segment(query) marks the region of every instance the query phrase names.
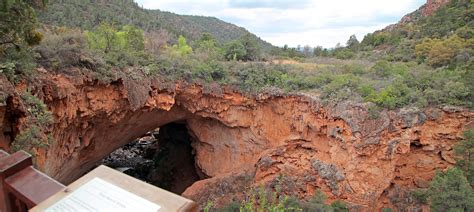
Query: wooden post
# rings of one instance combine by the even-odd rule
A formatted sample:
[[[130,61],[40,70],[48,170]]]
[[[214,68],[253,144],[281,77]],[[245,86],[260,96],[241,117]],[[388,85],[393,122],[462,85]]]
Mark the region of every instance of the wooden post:
[[[23,151],[20,151],[10,155],[2,150],[1,149],[3,157],[1,158],[0,163],[0,178],[2,193],[2,198],[0,203],[2,210],[5,209],[5,211],[16,211],[15,205],[11,205],[13,197],[9,196],[8,192],[5,186],[5,179],[11,176],[17,172],[23,169],[32,165],[31,155]]]
[[[0,211],[7,211],[7,201],[8,201],[7,197],[4,193],[3,182],[3,180],[0,176]],[[0,160],[1,160],[5,157],[9,156],[10,155],[6,152],[2,150],[0,150]]]
[[[26,211],[43,201],[64,188],[65,186],[32,167],[32,156],[22,150],[11,155],[1,150],[0,151],[0,210],[3,211],[21,212]]]

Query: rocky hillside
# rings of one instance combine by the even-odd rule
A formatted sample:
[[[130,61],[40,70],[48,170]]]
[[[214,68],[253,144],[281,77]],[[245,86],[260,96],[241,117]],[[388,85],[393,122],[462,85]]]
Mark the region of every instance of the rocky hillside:
[[[406,15],[400,20],[398,24],[392,25],[387,27],[386,30],[392,30],[394,27],[411,23],[413,24],[418,22],[420,19],[425,18],[431,16],[440,8],[444,6],[450,2],[450,0],[427,0],[427,2],[418,9],[415,11],[411,13]]]
[[[405,197],[415,188],[426,188],[437,170],[442,170],[453,166],[452,147],[461,137],[463,130],[472,126],[474,113],[456,107],[432,107],[421,110],[417,109],[384,110],[377,119],[370,118],[366,105],[347,102],[336,105],[323,105],[319,99],[303,95],[275,95],[244,96],[237,92],[224,88],[219,92],[209,93],[200,86],[181,84],[169,85],[137,75],[135,80],[121,77],[107,84],[91,80],[88,74],[77,69],[68,69],[59,74],[45,72],[37,77],[36,83],[30,85],[30,92],[44,101],[55,120],[44,130],[52,136],[45,141],[30,144],[38,164],[46,173],[67,184],[85,173],[103,158],[116,149],[156,128],[172,122],[185,123],[193,140],[196,167],[209,178],[195,183],[185,191],[184,195],[203,205],[211,198],[218,207],[239,199],[246,188],[262,185],[272,189],[278,185],[285,194],[303,198],[312,196],[316,190],[321,190],[332,200],[341,199],[347,202],[352,209],[409,208],[425,207]],[[9,90],[5,105],[0,107],[0,128],[4,135],[16,136],[21,132],[25,132],[28,116],[36,114],[24,96],[26,84],[13,86],[2,76],[3,90]],[[10,149],[11,137],[1,137],[0,147]]]
[[[366,35],[362,41],[360,50],[365,51],[374,51],[375,55],[383,51],[382,58],[392,61],[400,61],[407,62],[412,61],[425,62],[434,67],[451,66],[467,66],[472,65],[472,55],[474,55],[472,44],[474,41],[473,35],[474,19],[474,3],[469,0],[428,0],[427,3],[414,12],[403,17],[399,23],[389,26],[382,30]]]
[[[107,22],[114,23],[118,25],[134,25],[148,31],[156,31],[162,29],[166,31],[176,38],[181,34],[193,41],[199,39],[203,33],[209,33],[220,42],[226,42],[237,39],[249,32],[245,29],[230,23],[225,22],[214,17],[180,15],[165,11],[144,9],[132,0],[51,0],[46,8],[39,13],[39,19],[42,23],[55,26],[78,27],[88,31],[102,22]],[[267,50],[273,46],[252,34],[254,38],[258,39],[260,45]]]

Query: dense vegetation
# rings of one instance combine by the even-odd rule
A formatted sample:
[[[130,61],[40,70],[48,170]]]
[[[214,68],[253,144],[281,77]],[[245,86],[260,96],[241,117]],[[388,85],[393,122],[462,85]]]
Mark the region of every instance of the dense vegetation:
[[[11,63],[2,63],[2,70],[12,79],[31,70],[32,65],[25,68],[20,66],[37,63],[52,70],[59,70],[73,66],[81,67],[93,70],[97,77],[106,80],[112,77],[117,68],[124,70],[132,68],[135,72],[127,70],[128,75],[136,78],[139,71],[148,76],[171,81],[180,80],[206,85],[219,84],[227,85],[251,94],[266,91],[295,92],[305,92],[317,94],[325,101],[335,103],[347,100],[372,102],[374,111],[384,108],[392,109],[409,106],[423,107],[434,104],[446,104],[473,107],[474,78],[472,52],[473,39],[472,18],[468,12],[472,10],[472,3],[465,4],[464,0],[455,0],[435,14],[410,25],[402,25],[388,32],[382,31],[367,35],[361,43],[352,35],[344,47],[338,45],[335,49],[313,48],[305,47],[301,49],[285,47],[281,48],[273,47],[270,52],[273,56],[265,55],[259,39],[248,33],[227,42],[222,42],[211,33],[198,31],[190,43],[185,34],[172,39],[163,29],[163,24],[168,22],[161,18],[151,18],[150,14],[160,14],[164,12],[145,10],[128,0],[113,2],[103,0],[90,5],[90,0],[75,1],[60,0],[53,2],[48,9],[56,12],[42,12],[42,19],[50,24],[70,26],[66,27],[45,27],[37,35],[45,38],[40,45],[34,48],[35,61],[16,63],[14,69]],[[280,59],[297,59],[297,64],[279,64]],[[66,17],[67,15],[80,13],[87,18],[80,20]],[[450,26],[444,30],[432,26],[441,21]],[[428,36],[431,28],[435,28],[440,32],[438,37]],[[411,57],[405,61],[397,58],[397,52],[407,52],[402,55]],[[380,57],[379,49],[389,49]],[[171,25],[179,26],[180,21]],[[60,6],[65,9],[53,9]]]
[[[434,75],[444,78],[444,83],[437,84],[436,87],[448,87],[453,88],[442,92],[444,93],[457,90],[462,87],[464,94],[462,98],[456,97],[460,101],[455,102],[449,101],[442,101],[437,103],[459,104],[473,107],[474,97],[472,92],[474,87],[474,4],[471,0],[452,0],[446,5],[442,7],[430,16],[423,17],[415,12],[412,16],[413,21],[406,23],[400,23],[394,27],[366,35],[358,47],[355,55],[362,58],[366,57],[375,58],[391,61],[407,62],[414,61],[420,64],[425,64],[431,67]],[[382,52],[382,54],[374,53],[375,52]],[[426,80],[423,78],[417,80]]]
[[[15,76],[21,74],[25,75],[30,73],[33,67],[32,62],[33,58],[32,57],[31,46],[36,45],[42,40],[43,35],[37,31],[37,26],[35,8],[43,8],[46,2],[40,0],[34,1],[23,1],[5,0],[0,3],[0,73],[9,76],[10,79],[14,80]]]
[[[394,27],[390,28],[370,34],[364,37],[360,47],[361,51],[368,51],[376,49],[385,52],[380,57],[393,61],[409,61],[418,60],[418,62],[426,62],[433,67],[452,66],[460,66],[468,64],[471,60],[474,42],[473,33],[474,21],[473,17],[474,9],[472,1],[468,0],[452,0],[446,5],[438,10],[430,16],[414,18],[416,22],[401,23]]]
[[[208,85],[215,83],[228,85],[247,93],[278,90],[285,92],[305,91],[319,94],[327,102],[337,102],[348,100],[374,102],[378,107],[392,109],[412,105],[423,107],[433,104],[445,104],[471,106],[471,84],[467,75],[472,73],[464,69],[434,69],[424,64],[381,61],[374,62],[359,60],[344,60],[325,58],[306,59],[306,63],[290,64],[277,64],[273,62],[258,62],[261,54],[256,41],[249,36],[244,36],[225,45],[221,45],[207,33],[191,46],[182,35],[176,44],[153,45],[153,41],[147,40],[140,29],[128,25],[118,29],[105,22],[92,30],[84,32],[62,28],[45,31],[45,40],[35,49],[41,56],[39,60],[43,66],[57,70],[70,66],[86,67],[108,76],[112,67],[135,67],[137,72],[142,72],[148,76],[172,81],[181,80]],[[237,61],[251,61],[244,64]]]
[[[169,39],[174,42],[181,34],[192,41],[199,39],[205,33],[210,33],[219,43],[225,43],[237,39],[242,36],[249,33],[246,29],[225,22],[213,17],[178,15],[173,13],[156,10],[148,10],[142,8],[132,0],[51,0],[47,8],[39,13],[39,20],[44,24],[56,26],[63,26],[71,28],[79,28],[83,30],[90,30],[103,23],[110,23],[119,28],[125,25],[133,25],[147,32],[161,32],[161,39]],[[272,45],[252,35],[261,47],[268,49]]]
[[[370,84],[359,89],[350,89],[368,101],[375,103],[379,106],[393,108],[411,105],[425,106],[431,104],[448,104],[472,107],[474,100],[474,58],[474,3],[469,0],[453,0],[428,17],[422,17],[419,11],[412,14],[412,21],[405,23],[401,23],[383,30],[368,34],[360,43],[355,36],[350,36],[345,46],[338,45],[332,49],[327,49],[320,47],[312,48],[308,46],[292,48],[273,49],[273,53],[281,57],[300,58],[328,57],[344,60],[357,60],[372,61],[374,65],[365,69],[370,69],[373,73],[355,77],[355,83],[360,76],[364,84]],[[355,69],[365,70],[354,65],[348,65]],[[309,59],[308,62],[314,62],[314,59]],[[353,75],[348,77],[354,79]],[[340,73],[338,77],[343,77]]]

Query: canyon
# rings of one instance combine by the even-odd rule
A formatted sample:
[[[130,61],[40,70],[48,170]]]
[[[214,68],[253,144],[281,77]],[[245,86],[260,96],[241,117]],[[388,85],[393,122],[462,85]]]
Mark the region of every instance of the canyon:
[[[342,102],[337,104],[325,103],[313,94],[286,94],[277,92],[254,95],[244,95],[230,88],[210,85],[202,86],[183,82],[167,83],[141,75],[133,77],[119,76],[107,83],[96,80],[89,74],[77,68],[71,68],[60,73],[42,71],[34,82],[13,85],[1,74],[0,79],[6,102],[0,106],[0,148],[9,149],[13,138],[26,128],[27,111],[20,96],[27,88],[45,102],[55,121],[46,131],[54,137],[54,142],[31,149],[38,167],[47,174],[63,183],[68,184],[86,173],[111,152],[154,129],[173,123],[185,124],[192,141],[191,145],[196,167],[206,177],[187,188],[182,195],[203,205],[210,199],[217,205],[224,205],[240,197],[245,190],[251,187],[263,185],[272,188],[279,184],[282,192],[301,198],[310,197],[319,189],[328,195],[328,201],[340,199],[348,203],[352,209],[380,209],[384,207],[399,208],[419,207],[409,198],[404,198],[414,188],[426,188],[437,170],[444,170],[455,165],[452,148],[461,139],[463,130],[473,127],[474,112],[459,107],[443,106],[429,107],[424,109],[410,108],[395,110],[385,110],[374,116],[369,112],[367,103]]]

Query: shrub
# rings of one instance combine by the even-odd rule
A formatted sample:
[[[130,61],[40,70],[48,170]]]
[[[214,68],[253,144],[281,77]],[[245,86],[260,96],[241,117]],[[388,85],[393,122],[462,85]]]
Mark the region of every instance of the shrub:
[[[474,129],[471,129],[464,132],[464,139],[456,144],[454,148],[455,155],[457,156],[457,161],[456,165],[462,170],[472,187],[474,184]]]
[[[412,190],[411,194],[414,199],[415,199],[416,203],[421,204],[426,204],[428,203],[429,193],[428,194],[427,190],[421,189],[417,189],[413,191]]]
[[[40,56],[37,60],[42,66],[56,70],[59,70],[66,67],[76,66],[88,68],[92,70],[96,70],[105,65],[101,55],[95,53],[87,49],[87,41],[85,35],[79,30],[63,28],[59,28],[44,32],[46,38],[34,49]]]
[[[0,63],[0,74],[4,74],[10,82],[15,82],[17,81],[17,77],[15,71],[15,64],[11,62],[6,62],[8,63]]]
[[[30,47],[24,47],[26,48],[20,47],[22,48],[11,48],[6,50],[0,58],[0,67],[1,65],[0,71],[7,76],[7,77],[11,82],[16,83],[23,79],[32,79],[37,71],[35,71],[36,63],[34,56],[35,54]],[[0,53],[2,51],[0,48]]]
[[[250,212],[257,211],[286,211],[290,212],[297,211],[311,211],[330,212],[334,211],[341,212],[348,211],[347,204],[339,200],[335,201],[330,205],[325,204],[327,198],[325,194],[319,190],[315,194],[313,197],[306,201],[304,200],[299,200],[295,197],[284,195],[276,186],[276,191],[271,191],[262,186],[257,189],[252,188],[249,192],[246,192],[244,200],[240,203],[233,202],[217,211],[227,211],[231,212],[240,211]]]
[[[434,67],[439,67],[449,65],[455,63],[455,59],[459,52],[464,49],[468,48],[470,41],[464,40],[456,35],[452,35],[447,39],[432,39],[428,38],[424,39],[421,43],[415,46],[415,52],[418,57],[425,61],[430,65]]]
[[[26,128],[21,131],[10,145],[12,151],[24,150],[28,152],[34,148],[41,148],[49,145],[49,143],[54,141],[54,138],[50,135],[47,134],[47,128],[54,122],[51,112],[49,112],[45,104],[38,98],[30,93],[31,92],[26,91],[21,96],[29,114],[26,120]]]
[[[232,202],[228,205],[227,205],[219,210],[219,211],[226,212],[239,212],[240,210],[240,204],[236,202],[232,201],[234,202]]]
[[[404,83],[399,81],[395,81],[390,85],[383,89],[378,92],[373,92],[366,97],[365,99],[376,104],[381,107],[386,108],[393,109],[405,106],[409,104],[412,99],[412,92],[410,88]]]
[[[119,30],[109,23],[103,22],[92,31],[86,31],[85,33],[88,43],[89,48],[93,49],[104,55],[103,58],[111,65],[120,67],[131,66],[135,65],[140,66],[149,65],[151,58],[150,54],[145,53],[145,44],[144,31],[133,26],[127,25],[124,26]],[[190,47],[186,45],[186,41],[184,37],[180,37],[180,42],[172,48],[178,54],[185,53],[187,54]]]
[[[236,61],[240,60],[244,60],[247,53],[247,52],[244,46],[241,42],[237,41],[235,41],[228,43],[225,47],[225,58],[228,60],[232,60]]]
[[[369,119],[375,119],[379,118],[380,114],[381,108],[375,105],[371,105],[368,107],[368,111]]]
[[[347,212],[349,211],[348,207],[346,203],[340,200],[337,200],[331,203],[331,206],[334,210],[334,212]]]
[[[193,65],[193,79],[194,79],[199,82],[199,81],[203,81],[207,83],[224,81],[227,77],[227,73],[222,66],[218,62],[214,61],[210,61],[206,63],[201,62],[197,62],[196,65]]]
[[[203,210],[205,212],[209,212],[213,206],[215,204],[211,201],[208,201]]]
[[[463,172],[458,168],[453,168],[444,173],[437,173],[433,179],[430,185],[429,192],[431,209],[434,211],[471,211],[474,207],[474,192],[472,188],[469,184],[467,180],[463,175]]]
[[[35,125],[33,125],[28,128],[24,130],[18,135],[16,136],[14,141],[12,142],[10,148],[11,146],[12,151],[15,152],[20,150],[24,150],[28,152],[33,148],[38,148],[43,147],[47,145],[48,144],[44,142],[44,138],[42,133],[39,127]]]
[[[186,40],[184,36],[180,35],[178,39],[178,43],[172,46],[171,51],[172,49],[171,54],[174,55],[185,56],[190,54],[193,52],[192,48],[188,45]]]
[[[360,78],[351,74],[344,74],[342,75],[335,75],[330,82],[323,86],[322,87],[322,96],[327,99],[331,101],[338,102],[352,98],[354,98],[354,94],[357,94],[357,89],[360,83]]]
[[[379,60],[381,61],[377,61],[376,63],[371,69],[375,74],[376,76],[380,77],[385,78],[391,75],[392,70],[392,66],[388,61],[384,60]]]
[[[347,60],[348,59],[354,58],[355,54],[355,53],[350,50],[351,49],[344,48],[343,49],[336,52],[335,55],[336,58],[339,59]]]
[[[53,123],[53,119],[52,114],[48,109],[47,107],[43,102],[43,101],[38,98],[30,93],[30,92],[27,91],[23,93],[22,98],[27,107],[28,112],[34,117],[37,123],[41,126],[47,126]]]
[[[235,67],[233,71],[234,77],[232,80],[231,84],[235,85],[245,92],[255,93],[264,89],[264,88],[277,87],[281,88],[286,85],[287,77],[287,71],[283,67],[278,65],[272,66],[268,66],[261,64],[249,64],[247,65]]]
[[[308,200],[308,202],[304,203],[303,206],[303,210],[306,211],[329,211],[332,209],[330,205],[326,205],[325,202],[327,198],[327,197],[322,191],[318,190],[317,191],[313,197]]]

